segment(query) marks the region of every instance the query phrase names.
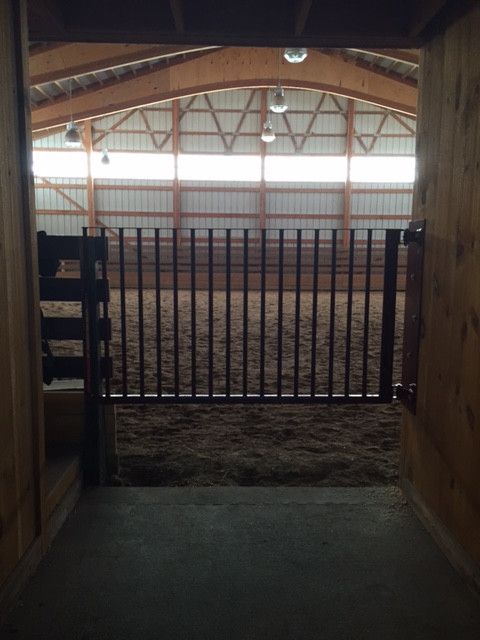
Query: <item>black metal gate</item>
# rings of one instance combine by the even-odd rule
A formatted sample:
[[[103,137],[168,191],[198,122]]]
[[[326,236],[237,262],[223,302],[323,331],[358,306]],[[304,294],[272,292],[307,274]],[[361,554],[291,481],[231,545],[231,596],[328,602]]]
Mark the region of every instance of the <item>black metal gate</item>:
[[[406,255],[400,244],[401,230],[295,230],[255,231],[244,229],[101,229],[94,233],[108,239],[109,253],[99,260],[94,251],[88,250],[91,231],[85,229],[82,268],[84,298],[85,357],[88,364],[86,387],[89,397],[99,402],[124,404],[227,403],[386,403],[392,402],[398,276],[405,277]],[[99,280],[110,281],[110,296],[98,303]],[[111,334],[100,335],[98,319],[111,320]]]

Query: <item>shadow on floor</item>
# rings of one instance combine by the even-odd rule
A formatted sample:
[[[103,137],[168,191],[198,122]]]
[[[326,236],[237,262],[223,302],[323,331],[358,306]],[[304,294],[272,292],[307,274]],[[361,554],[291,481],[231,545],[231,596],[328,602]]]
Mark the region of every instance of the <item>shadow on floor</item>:
[[[121,640],[125,639],[240,640],[398,640],[477,640],[480,636],[480,603],[463,583],[408,508],[396,489],[334,488],[118,488],[93,489],[85,493],[0,633],[1,637],[18,639]]]

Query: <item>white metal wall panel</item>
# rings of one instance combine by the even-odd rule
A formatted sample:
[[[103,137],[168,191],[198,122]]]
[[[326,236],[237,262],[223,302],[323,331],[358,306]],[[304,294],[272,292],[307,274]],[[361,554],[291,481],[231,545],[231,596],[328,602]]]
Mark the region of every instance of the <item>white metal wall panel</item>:
[[[65,149],[64,138],[65,133],[63,130],[52,135],[47,136],[33,140],[33,149],[56,149],[63,150]]]
[[[368,152],[373,155],[415,155],[415,136],[411,134],[408,128],[415,130],[415,121],[402,115],[398,115],[405,122],[406,126],[402,126],[400,122],[390,115],[384,120],[387,110],[381,110],[374,107],[370,109],[375,113],[364,113],[365,107],[361,106],[363,110],[356,111],[354,121],[355,136],[353,148],[353,153],[363,155]],[[377,136],[375,141],[374,136]]]
[[[180,150],[184,153],[204,153],[223,154],[226,150],[225,145],[222,139],[218,134],[208,135],[186,135],[180,134]]]
[[[54,178],[46,178],[43,181],[40,177],[35,179],[35,205],[37,210],[42,211],[80,211],[87,207],[86,180],[75,178],[68,179]]]
[[[367,215],[371,214],[386,215],[397,215],[402,216],[410,214],[412,206],[412,195],[408,194],[389,193],[366,193],[368,194],[352,193],[352,216],[357,215]]]
[[[85,215],[67,215],[37,214],[36,219],[36,225],[37,231],[44,231],[48,234],[55,235],[81,235],[83,231],[83,227],[88,225],[88,217]]]
[[[308,214],[340,215],[343,210],[343,194],[331,193],[298,193],[267,192],[267,212],[273,214],[291,214],[293,219],[296,215]]]
[[[182,216],[182,228],[184,236],[188,234],[188,230],[192,228],[196,229],[196,235],[197,239],[206,239],[208,234],[208,229],[232,229],[231,239],[238,239],[243,237],[243,229],[248,229],[254,232],[258,232],[259,226],[258,218],[238,218],[226,219],[222,222],[215,218],[204,218],[192,216]],[[216,234],[216,239],[224,239],[225,234]]]
[[[172,191],[155,190],[151,188],[144,184],[140,185],[133,183],[135,190],[130,190],[118,187],[128,185],[128,181],[117,181],[117,184],[103,181],[102,188],[95,189],[95,202],[97,211],[164,212],[172,212],[173,201]],[[161,186],[158,182],[152,183],[150,187]]]
[[[223,213],[227,214],[238,213],[255,213],[258,209],[258,194],[245,192],[210,192],[202,191],[198,192],[190,191],[183,191],[181,195],[181,204],[183,213],[210,213],[218,215]]]
[[[247,89],[238,89],[236,90],[221,91],[213,92],[208,94],[211,104],[214,109],[243,109],[247,103],[251,94],[251,90]],[[254,96],[251,105],[251,109],[260,109],[260,90],[255,90]]]
[[[139,227],[147,229],[148,228],[172,228],[172,216],[166,214],[162,215],[148,216],[148,217],[136,214],[116,216],[117,215],[103,215],[99,212],[97,216],[98,221],[102,223],[106,226],[112,229],[116,229],[121,227],[134,229]]]

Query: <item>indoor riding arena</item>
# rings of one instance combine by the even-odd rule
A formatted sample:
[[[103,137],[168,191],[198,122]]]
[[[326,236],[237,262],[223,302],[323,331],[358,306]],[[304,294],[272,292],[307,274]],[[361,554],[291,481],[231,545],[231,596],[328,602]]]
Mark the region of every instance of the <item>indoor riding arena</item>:
[[[92,233],[108,241],[107,269],[111,339],[100,347],[113,360],[109,392],[123,395],[114,404],[117,433],[118,468],[113,481],[132,485],[322,485],[359,486],[398,482],[400,404],[390,398],[379,405],[353,401],[356,395],[370,395],[379,388],[382,328],[395,335],[393,379],[384,381],[387,388],[400,381],[406,258],[402,235],[411,218],[415,118],[408,114],[319,91],[287,91],[288,109],[280,114],[268,110],[271,93],[268,89],[236,89],[157,104],[86,122],[91,148],[65,151],[64,134],[45,131],[34,141],[34,162],[38,163],[35,189],[38,229],[52,236]],[[53,301],[43,303],[45,317],[76,315],[72,303]],[[53,357],[82,352],[80,342],[49,340]],[[79,263],[61,260],[57,278],[78,276]],[[310,397],[292,404],[284,397],[292,393],[296,377],[296,395],[335,395],[329,402]],[[414,85],[418,64],[398,63],[409,87]],[[262,123],[270,117],[275,127],[275,141],[261,140]],[[220,397],[228,385],[230,396],[248,397],[247,403],[233,405]],[[157,394],[145,404],[129,403],[127,397]],[[214,396],[198,406],[189,395]],[[88,168],[100,170],[101,179],[84,174]],[[278,403],[260,401],[263,395],[277,397]],[[382,68],[389,60],[378,56],[373,60]],[[279,52],[269,52],[276,71]],[[280,77],[289,63],[282,57]]]
[[[480,9],[473,0],[260,1],[163,0],[122,3],[83,1],[81,8],[56,0],[5,0],[0,3],[0,579],[0,638],[64,640],[200,639],[271,640],[477,640],[480,636],[480,358],[479,218],[480,150]]]

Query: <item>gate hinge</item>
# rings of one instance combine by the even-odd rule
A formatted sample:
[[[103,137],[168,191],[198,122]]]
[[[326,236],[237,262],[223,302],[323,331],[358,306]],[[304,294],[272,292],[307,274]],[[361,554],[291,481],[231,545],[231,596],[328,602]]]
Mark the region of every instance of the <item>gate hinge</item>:
[[[396,398],[407,408],[413,413],[415,413],[417,392],[417,384],[402,385],[404,384],[398,384],[394,386],[394,390]]]
[[[407,246],[412,243],[416,243],[423,246],[424,236],[424,226],[413,230],[408,228],[403,231],[403,236],[402,240],[404,245]]]

